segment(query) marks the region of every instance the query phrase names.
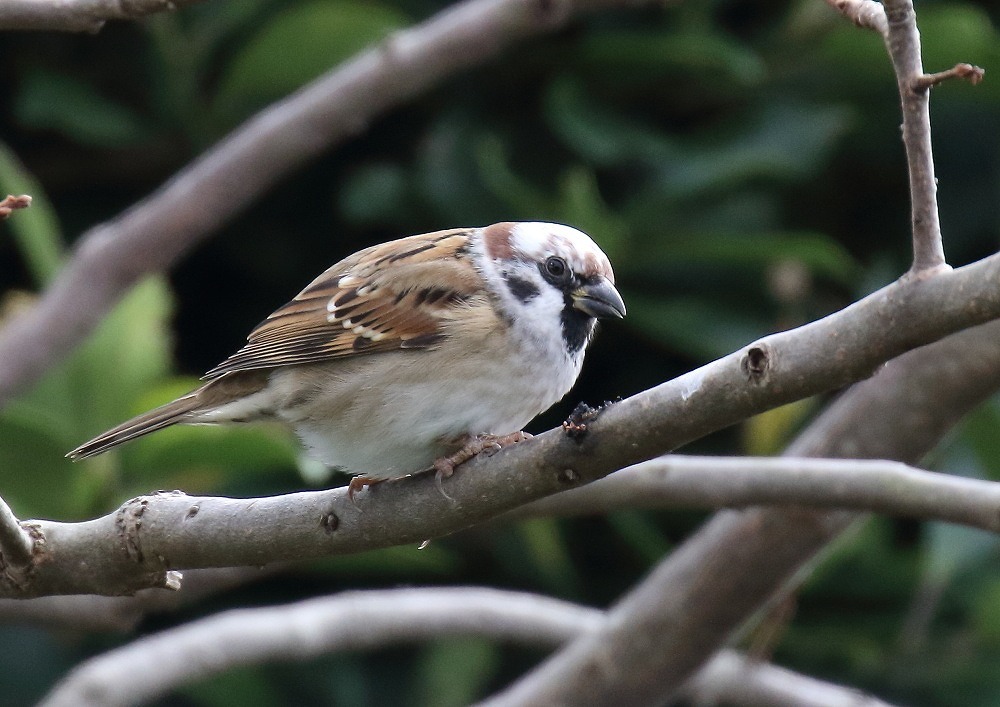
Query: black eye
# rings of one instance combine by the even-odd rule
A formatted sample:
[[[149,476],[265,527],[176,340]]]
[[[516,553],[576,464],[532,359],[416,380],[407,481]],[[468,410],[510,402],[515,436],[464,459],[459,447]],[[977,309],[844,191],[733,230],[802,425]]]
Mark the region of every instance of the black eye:
[[[565,278],[569,272],[567,264],[561,257],[551,256],[545,260],[545,269],[547,274],[555,280],[561,280]]]

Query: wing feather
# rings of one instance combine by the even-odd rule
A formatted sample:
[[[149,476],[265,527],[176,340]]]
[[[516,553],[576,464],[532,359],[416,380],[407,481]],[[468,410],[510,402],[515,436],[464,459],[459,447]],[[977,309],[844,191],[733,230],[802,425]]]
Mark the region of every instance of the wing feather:
[[[290,302],[274,312],[252,331],[245,346],[206,374],[205,379],[214,379],[234,371],[269,368],[286,365],[318,362],[348,356],[396,350],[430,347],[441,341],[443,319],[447,311],[482,291],[481,278],[469,262],[470,229],[455,229],[401,239],[361,251],[327,269]]]

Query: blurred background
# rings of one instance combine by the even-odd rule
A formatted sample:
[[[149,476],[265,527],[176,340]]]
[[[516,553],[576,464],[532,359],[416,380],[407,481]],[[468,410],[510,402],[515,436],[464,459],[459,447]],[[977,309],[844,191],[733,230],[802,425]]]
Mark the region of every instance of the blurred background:
[[[74,520],[105,514],[133,495],[161,488],[208,494],[259,495],[345,483],[299,462],[296,444],[277,429],[170,429],[85,463],[68,463],[64,452],[113,424],[191,388],[200,374],[237,349],[253,326],[330,264],[361,247],[413,233],[506,220],[553,220],[587,230],[611,256],[630,316],[601,330],[576,390],[528,429],[539,431],[560,423],[574,404],[628,396],[771,333],[827,314],[901,275],[909,265],[909,206],[896,85],[879,36],[853,27],[818,0],[715,0],[587,15],[557,34],[540,36],[380,117],[348,143],[315,159],[200,247],[165,277],[145,280],[67,363],[0,414],[0,493],[19,516]],[[98,34],[0,33],[5,96],[0,103],[0,192],[33,194],[35,206],[0,225],[0,318],[30,303],[82,231],[122,212],[258,110],[395,30],[425,19],[447,4],[425,0],[215,0],[138,23],[110,23]],[[777,663],[911,705],[996,705],[1000,694],[1000,547],[994,535],[940,524],[878,518],[838,545],[809,580],[773,656]],[[268,605],[350,588],[475,583],[534,591],[602,608],[615,600],[706,518],[706,512],[675,510],[505,524],[435,542],[303,564],[172,613],[151,615],[137,629],[143,635],[233,606]],[[950,82],[934,90],[932,104],[942,220],[949,261],[960,265],[997,250],[1000,176],[1000,45],[992,3],[927,1],[917,7],[928,72],[971,61],[988,69],[982,86]],[[543,657],[535,651],[464,639],[235,671],[177,692],[160,703],[186,705],[382,704],[459,705],[502,686]],[[0,625],[0,691],[7,705],[31,704],[78,661],[130,640],[131,636]],[[992,400],[959,427],[928,465],[954,473],[1000,480],[1000,406]],[[716,454],[776,454],[825,401],[809,400],[771,412],[683,450]]]

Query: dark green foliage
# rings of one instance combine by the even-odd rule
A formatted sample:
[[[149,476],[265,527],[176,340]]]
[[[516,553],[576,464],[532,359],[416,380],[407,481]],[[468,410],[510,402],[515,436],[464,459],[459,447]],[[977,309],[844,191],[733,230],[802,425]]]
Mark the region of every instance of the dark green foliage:
[[[73,465],[61,456],[90,435],[195,385],[195,377],[238,348],[248,330],[331,262],[368,244],[426,230],[520,219],[564,221],[588,230],[610,253],[630,316],[601,330],[578,389],[534,428],[555,426],[576,403],[630,395],[769,333],[823,316],[907,269],[909,207],[894,78],[879,39],[840,20],[821,0],[788,2],[687,2],[666,9],[620,10],[586,17],[557,34],[525,43],[487,66],[460,75],[374,121],[361,135],[294,175],[163,278],[144,282],[75,356],[0,415],[0,493],[19,515],[74,519],[103,514],[131,495],[160,488],[248,496],[334,483],[299,465],[296,444],[276,430],[171,429],[89,462]],[[49,280],[68,242],[89,226],[116,215],[259,109],[393,30],[427,17],[443,5],[423,0],[258,0],[200,4],[141,23],[108,25],[99,35],[0,34],[6,96],[0,103],[0,192],[31,192],[36,206],[0,226],[0,282],[8,309]],[[840,544],[810,581],[775,657],[781,664],[913,705],[991,705],[1000,701],[1000,584],[995,537],[936,524],[877,520]],[[539,591],[601,607],[615,600],[704,519],[702,513],[629,511],[603,519],[535,520],[437,541],[425,550],[398,548],[316,563],[142,625],[149,632],[230,606],[270,604],[347,588],[423,584],[482,584]],[[541,656],[537,652],[477,641],[442,641],[365,655],[341,655],[307,663],[243,669],[187,688],[162,704],[463,704],[504,684]],[[935,89],[932,103],[946,248],[954,265],[996,250],[1000,180],[1000,85],[990,74],[1000,66],[1000,42],[987,3],[939,2],[918,7],[928,71],[969,60],[989,69],[984,85],[947,84]],[[127,638],[52,637],[38,629],[0,628],[0,664],[7,666],[0,690],[8,704],[29,704],[74,662]],[[970,417],[934,459],[950,472],[1000,479],[999,410],[995,401]],[[775,453],[819,405],[800,405],[696,444],[696,451]]]

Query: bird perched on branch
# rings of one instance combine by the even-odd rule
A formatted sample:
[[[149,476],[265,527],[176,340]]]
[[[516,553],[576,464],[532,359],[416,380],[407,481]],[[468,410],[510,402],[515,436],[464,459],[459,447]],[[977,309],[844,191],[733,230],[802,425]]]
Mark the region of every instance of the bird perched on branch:
[[[174,424],[210,424],[276,420],[292,427],[315,459],[358,475],[351,480],[351,494],[368,484],[435,468],[439,484],[456,466],[481,451],[525,439],[521,427],[564,396],[576,381],[597,319],[626,315],[608,258],[586,234],[565,225],[527,222],[448,230],[404,238],[364,249],[333,265],[250,333],[246,346],[204,375],[205,383],[195,391],[115,427],[67,454],[74,459],[91,457],[124,442]]]

